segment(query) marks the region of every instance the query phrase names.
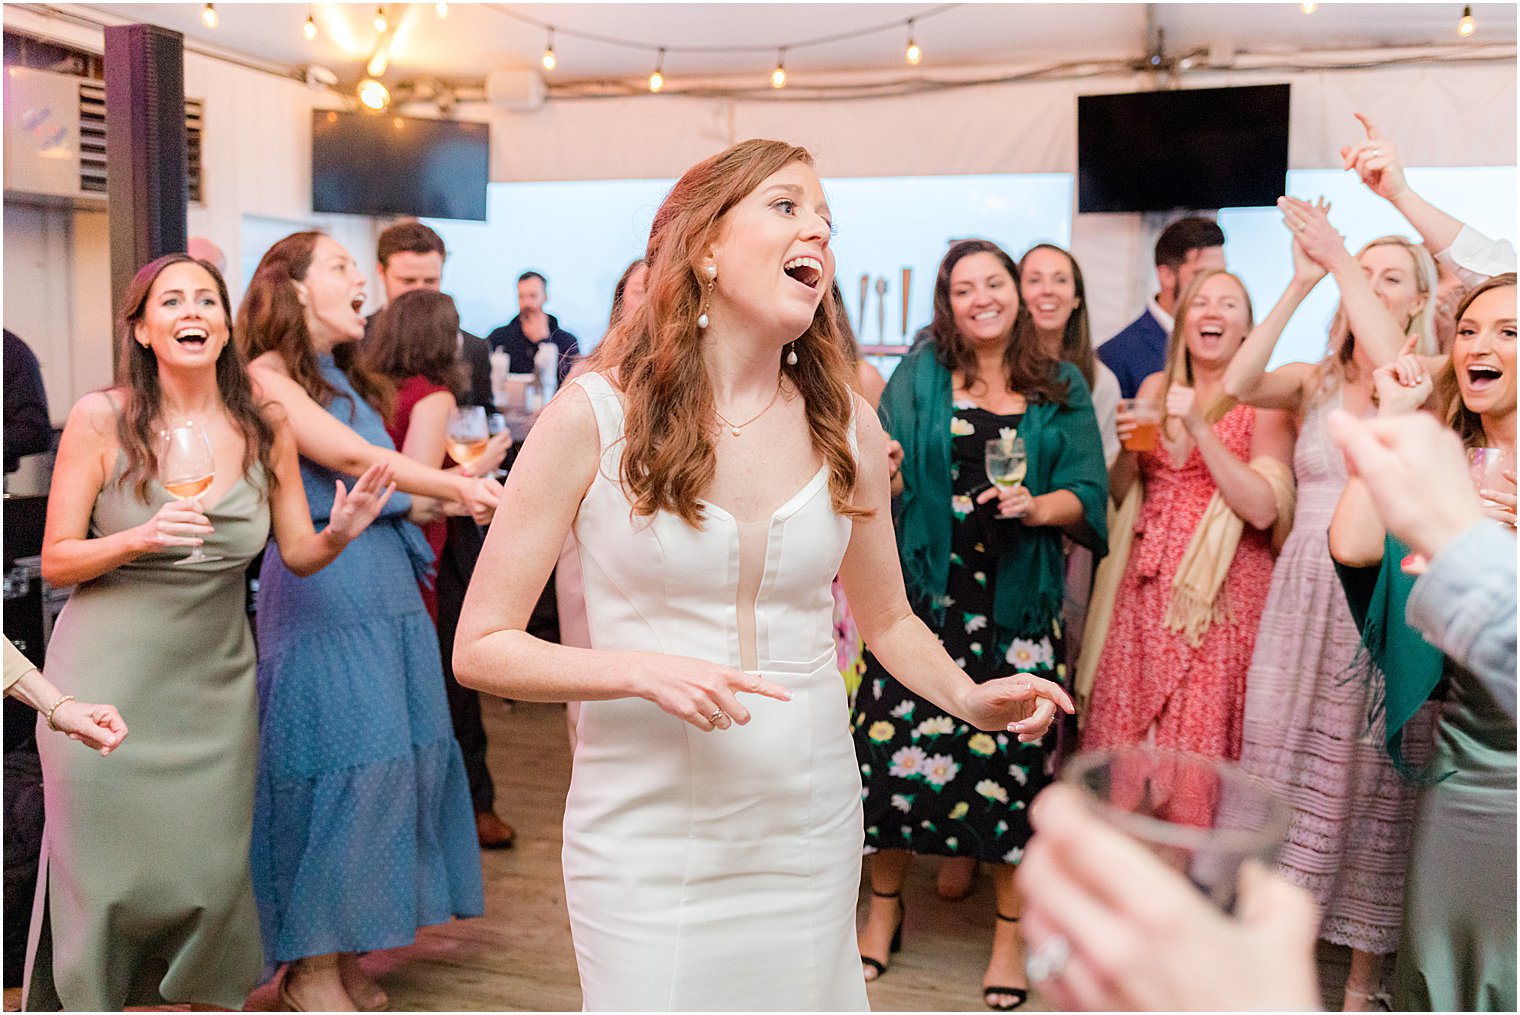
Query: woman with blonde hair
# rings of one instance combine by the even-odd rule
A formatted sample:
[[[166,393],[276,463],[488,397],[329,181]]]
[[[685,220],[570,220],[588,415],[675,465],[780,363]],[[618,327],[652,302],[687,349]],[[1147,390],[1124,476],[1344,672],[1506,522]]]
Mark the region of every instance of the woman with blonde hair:
[[[1157,746],[1228,759],[1239,757],[1246,676],[1272,569],[1272,530],[1291,514],[1291,425],[1283,413],[1238,403],[1224,391],[1224,373],[1252,326],[1250,298],[1237,276],[1216,269],[1198,274],[1179,302],[1166,371],[1146,378],[1138,395],[1163,401],[1166,414],[1158,446],[1152,451],[1123,450],[1111,474],[1116,499],[1122,499],[1137,481],[1144,492],[1114,616],[1098,666],[1082,742],[1085,748],[1103,748],[1153,741]],[[1197,801],[1184,794],[1173,798],[1172,820],[1194,820]],[[1120,419],[1121,436],[1134,422]]]
[[[1369,696],[1377,705],[1387,754],[1410,775],[1418,792],[1393,980],[1392,1008],[1397,1011],[1514,1011],[1516,1006],[1516,728],[1512,677],[1506,694],[1435,648],[1407,620],[1419,595],[1441,594],[1414,584],[1428,563],[1387,531],[1362,480],[1351,479],[1335,508],[1328,531],[1329,547],[1367,652]],[[1407,355],[1375,372],[1380,418],[1417,412],[1435,393],[1438,409],[1468,449],[1507,451],[1510,468],[1486,477],[1479,492],[1486,514],[1513,529],[1515,524],[1516,376],[1516,275],[1508,272],[1475,286],[1459,304],[1451,363],[1435,382],[1416,358]],[[1433,744],[1429,719],[1431,700],[1437,704]]]
[[[896,561],[889,505],[887,441],[872,413],[852,391],[827,292],[834,268],[829,211],[808,151],[778,141],[750,140],[699,163],[679,179],[656,215],[648,245],[649,285],[643,310],[620,321],[585,373],[552,401],[522,449],[502,499],[513,531],[492,528],[461,621],[455,672],[479,689],[527,700],[581,700],[564,835],[566,896],[586,1009],[862,1009],[867,1003],[852,933],[862,841],[860,789],[831,634],[831,579],[840,574],[868,643],[906,679],[976,725],[1037,738],[1068,699],[1056,686],[1034,677],[972,685],[908,609]],[[583,565],[592,649],[553,645],[528,636],[524,626],[568,530],[574,532]]]
[[[1225,389],[1249,404],[1289,412],[1299,430],[1294,455],[1298,494],[1293,529],[1277,562],[1247,682],[1242,764],[1291,802],[1295,815],[1277,865],[1283,876],[1314,893],[1322,911],[1321,938],[1352,950],[1343,1000],[1347,1010],[1364,1010],[1381,990],[1383,959],[1396,949],[1415,788],[1398,777],[1384,752],[1364,737],[1369,704],[1365,684],[1345,680],[1358,646],[1357,632],[1330,557],[1326,533],[1334,507],[1348,479],[1343,457],[1331,442],[1326,421],[1336,408],[1364,416],[1375,403],[1374,371],[1395,361],[1403,347],[1431,358],[1438,352],[1434,328],[1436,277],[1434,261],[1423,247],[1396,235],[1374,239],[1352,257],[1329,222],[1326,207],[1284,197],[1280,203],[1292,237],[1293,278],[1275,307],[1251,333],[1225,373]],[[1267,370],[1273,348],[1297,307],[1328,272],[1342,292],[1325,356],[1317,363],[1291,363]],[[1419,360],[1427,372],[1442,360]]]

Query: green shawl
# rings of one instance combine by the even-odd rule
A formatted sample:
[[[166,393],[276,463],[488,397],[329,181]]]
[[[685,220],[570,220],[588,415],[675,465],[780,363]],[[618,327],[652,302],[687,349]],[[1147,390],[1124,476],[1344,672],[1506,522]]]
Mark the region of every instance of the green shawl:
[[[952,375],[938,360],[931,342],[908,354],[893,372],[881,399],[879,414],[887,433],[902,444],[904,489],[897,529],[900,557],[909,596],[937,611],[947,589],[952,527],[951,447]],[[1090,391],[1075,365],[1061,362],[1058,377],[1069,386],[1066,403],[1031,402],[1017,430],[1026,447],[1028,465],[1025,485],[1034,496],[1065,488],[1079,497],[1086,525],[1073,536],[1099,559],[1107,552],[1108,477]],[[1060,528],[1027,528],[998,559],[994,585],[994,621],[1006,629],[1023,634],[1038,630],[1061,612],[1064,589],[1065,563]],[[1023,526],[1019,521],[1008,520],[996,523]]]
[[[1362,634],[1363,654],[1357,671],[1369,670],[1376,689],[1368,720],[1375,721],[1380,712],[1385,717],[1385,745],[1400,774],[1412,776],[1401,756],[1402,729],[1434,692],[1444,673],[1445,656],[1406,621],[1406,609],[1416,578],[1402,571],[1401,563],[1411,550],[1389,534],[1385,542],[1383,558],[1379,567],[1354,568],[1335,563],[1353,618]]]

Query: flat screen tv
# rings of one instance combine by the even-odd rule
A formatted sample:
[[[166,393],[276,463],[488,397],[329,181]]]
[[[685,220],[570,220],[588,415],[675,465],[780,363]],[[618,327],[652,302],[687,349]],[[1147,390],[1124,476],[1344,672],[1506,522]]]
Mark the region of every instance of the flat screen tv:
[[[1272,205],[1284,191],[1288,158],[1289,84],[1080,96],[1078,100],[1078,208],[1081,213],[1166,211],[1178,209],[1210,209]]]
[[[313,110],[312,187],[314,212],[483,220],[487,219],[487,185],[489,178],[489,127],[485,123]]]

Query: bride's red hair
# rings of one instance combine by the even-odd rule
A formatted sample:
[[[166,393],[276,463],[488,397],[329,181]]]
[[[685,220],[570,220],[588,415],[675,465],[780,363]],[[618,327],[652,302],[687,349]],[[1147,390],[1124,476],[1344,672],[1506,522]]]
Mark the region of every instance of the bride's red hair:
[[[653,220],[646,258],[649,267],[644,303],[613,326],[588,365],[615,378],[624,395],[625,433],[621,480],[637,514],[647,516],[661,510],[673,512],[694,526],[702,524],[700,497],[714,478],[717,425],[711,388],[701,351],[702,335],[697,326],[703,288],[700,268],[718,234],[721,217],[771,175],[793,163],[815,164],[807,149],[772,140],[750,140],[739,143],[689,169],[670,191]],[[851,503],[858,469],[848,441],[852,407],[851,374],[834,321],[834,300],[827,290],[810,326],[796,341],[797,365],[782,365],[784,375],[803,397],[813,445],[828,466],[831,501],[836,513],[856,518],[867,513]]]

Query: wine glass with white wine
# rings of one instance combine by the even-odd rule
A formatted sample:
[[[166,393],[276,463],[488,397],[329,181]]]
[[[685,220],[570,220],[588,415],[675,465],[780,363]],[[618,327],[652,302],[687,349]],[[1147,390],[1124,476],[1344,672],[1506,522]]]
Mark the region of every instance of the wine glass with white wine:
[[[1000,437],[988,439],[984,451],[984,461],[986,474],[990,482],[1000,490],[1015,487],[1023,483],[1027,470],[1027,460],[1024,440],[1016,437]]]
[[[191,499],[205,492],[212,486],[215,476],[215,464],[210,441],[205,429],[198,423],[188,422],[160,432],[159,471],[161,484],[173,497]],[[195,546],[189,556],[173,562],[176,566],[222,560],[220,556],[204,554],[202,546]]]
[[[480,406],[457,406],[449,412],[446,426],[448,453],[458,463],[466,466],[485,453],[490,439],[486,410]]]

